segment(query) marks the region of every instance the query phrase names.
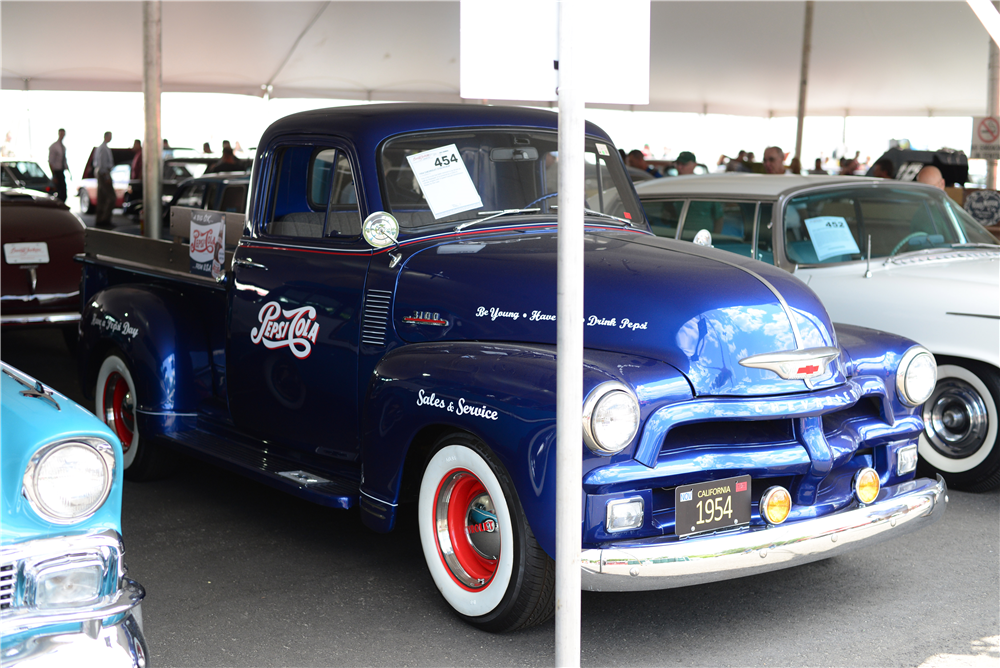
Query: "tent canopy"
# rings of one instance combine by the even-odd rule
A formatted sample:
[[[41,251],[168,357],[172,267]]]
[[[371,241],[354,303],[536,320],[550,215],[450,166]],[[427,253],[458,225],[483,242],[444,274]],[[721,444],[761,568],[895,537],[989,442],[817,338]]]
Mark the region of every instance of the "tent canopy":
[[[169,92],[215,92],[288,97],[459,102],[459,3],[455,1],[280,2],[266,1],[187,2],[167,0],[162,5],[162,90]],[[906,115],[971,116],[985,113],[989,35],[965,2],[849,2],[819,0],[815,8],[807,109],[809,115]],[[796,112],[805,2],[652,2],[650,105],[635,109],[766,116],[794,116]],[[118,91],[142,91],[142,2],[30,2],[5,0],[1,7],[3,89]],[[602,35],[600,15],[590,17],[595,47],[629,68],[629,35]],[[504,35],[483,34],[482,44],[503,58]],[[531,16],[525,16],[525,30],[532,30]]]

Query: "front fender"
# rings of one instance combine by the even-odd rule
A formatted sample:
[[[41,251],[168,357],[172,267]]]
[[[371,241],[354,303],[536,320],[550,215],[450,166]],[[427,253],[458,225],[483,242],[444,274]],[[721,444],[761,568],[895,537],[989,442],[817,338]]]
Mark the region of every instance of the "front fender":
[[[540,545],[552,556],[555,550],[555,464],[556,358],[554,347],[473,342],[417,343],[392,350],[377,366],[368,387],[362,421],[362,518],[371,529],[390,530],[403,483],[404,465],[411,464],[422,470],[428,452],[411,451],[421,435],[430,432],[437,436],[452,431],[466,431],[478,437],[496,454],[514,483],[522,507]],[[691,396],[687,382],[661,384],[666,371],[675,381],[681,375],[665,364],[630,355],[584,350],[584,396],[603,381],[616,380],[637,389],[643,414],[652,409],[664,392],[681,390],[686,396]],[[584,470],[615,463],[616,458],[631,459],[629,448],[613,458],[595,456],[583,445],[581,430],[580,456],[584,458]],[[581,505],[586,499],[581,486]]]
[[[97,373],[104,358],[114,347],[120,350],[131,369],[138,397],[137,410],[152,412],[194,412],[200,399],[212,393],[212,367],[205,324],[194,314],[197,310],[180,293],[156,285],[121,285],[104,289],[88,301],[81,316],[79,351],[81,387],[89,394],[93,394]]]

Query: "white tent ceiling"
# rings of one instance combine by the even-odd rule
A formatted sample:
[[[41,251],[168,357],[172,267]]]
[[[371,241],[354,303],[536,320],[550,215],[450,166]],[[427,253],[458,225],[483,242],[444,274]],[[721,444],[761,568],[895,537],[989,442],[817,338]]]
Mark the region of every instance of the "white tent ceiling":
[[[221,92],[257,95],[269,84],[271,97],[314,97],[381,100],[459,101],[459,3],[455,1],[280,2],[256,1],[194,2],[167,0],[162,7],[163,91]],[[808,115],[912,115],[965,116],[985,113],[989,36],[965,2],[858,2],[819,0],[815,9],[807,110]],[[652,4],[650,106],[636,109],[783,116],[796,113],[805,2],[656,2]],[[0,5],[0,38],[2,42],[2,85],[3,89],[142,91],[142,4],[138,2],[29,2],[4,0]],[[592,16],[593,46],[630,67],[629,34],[602,34],[600,15]],[[503,59],[504,34],[483,34],[481,43]],[[524,31],[533,30],[531,16],[525,16]]]

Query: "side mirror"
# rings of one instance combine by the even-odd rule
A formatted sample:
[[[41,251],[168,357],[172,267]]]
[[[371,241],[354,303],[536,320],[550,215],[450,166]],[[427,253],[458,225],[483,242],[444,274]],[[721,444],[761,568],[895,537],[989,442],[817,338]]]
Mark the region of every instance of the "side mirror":
[[[399,232],[399,225],[395,217],[385,211],[379,211],[368,216],[363,223],[363,237],[373,248],[383,248],[390,245],[395,245],[395,251],[389,253],[390,261],[389,268],[395,268],[403,258],[397,240]]]

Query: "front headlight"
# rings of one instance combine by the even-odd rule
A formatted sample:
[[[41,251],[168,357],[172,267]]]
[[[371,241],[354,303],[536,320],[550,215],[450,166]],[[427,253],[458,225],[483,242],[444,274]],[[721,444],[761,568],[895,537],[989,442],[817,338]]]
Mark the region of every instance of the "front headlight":
[[[25,471],[23,482],[23,492],[36,512],[48,521],[61,524],[66,524],[78,522],[94,514],[108,498],[113,483],[115,462],[114,451],[110,444],[100,439],[82,438],[57,442],[40,448],[32,457]]]
[[[932,354],[922,346],[915,346],[906,351],[901,360],[896,373],[896,385],[897,393],[902,401],[912,406],[916,406],[925,402],[931,395],[935,387],[937,370],[936,362]]]
[[[613,454],[619,452],[631,443],[638,431],[640,420],[639,403],[627,386],[615,381],[610,381],[601,384],[591,392],[584,403],[583,420],[584,442],[596,454]]]

